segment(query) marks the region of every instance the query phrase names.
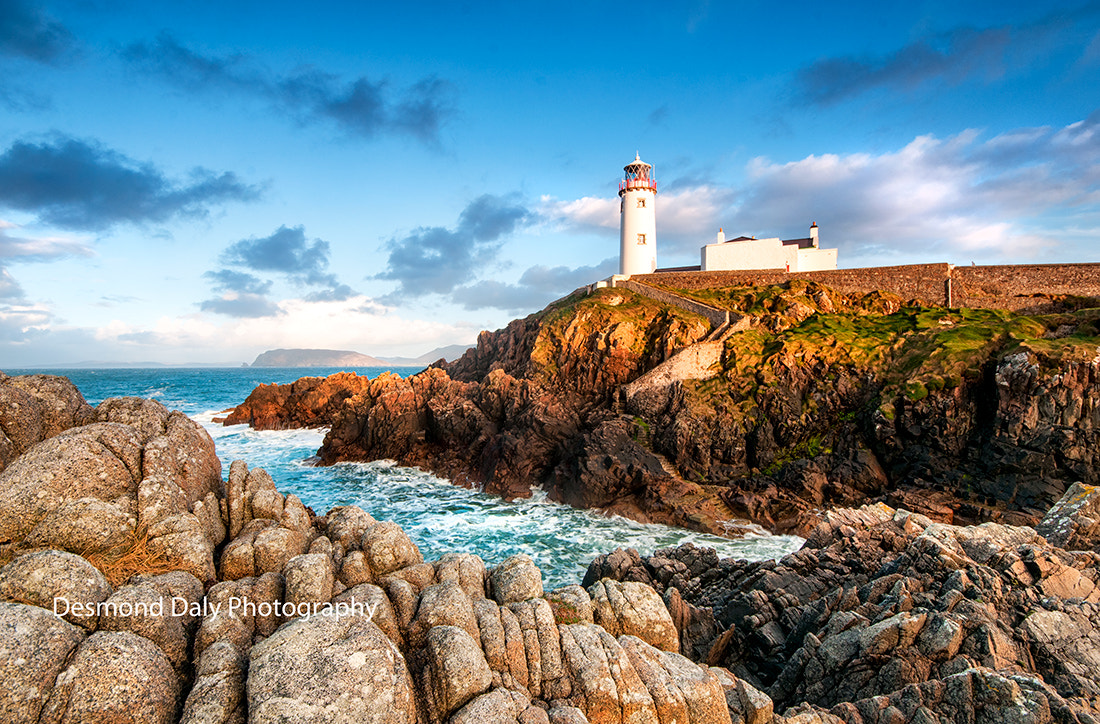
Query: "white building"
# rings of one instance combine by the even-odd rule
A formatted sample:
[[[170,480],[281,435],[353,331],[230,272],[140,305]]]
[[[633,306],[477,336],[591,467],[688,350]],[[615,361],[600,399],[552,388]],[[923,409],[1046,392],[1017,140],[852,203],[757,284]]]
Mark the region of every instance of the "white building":
[[[815,222],[810,228],[810,237],[797,239],[783,240],[776,238],[757,239],[743,236],[727,240],[720,228],[716,243],[703,246],[701,250],[701,271],[770,270],[774,269],[796,272],[835,270],[837,266],[837,249],[820,249],[818,228]]]
[[[815,222],[810,228],[810,237],[795,239],[739,237],[727,240],[720,228],[716,243],[702,246],[700,271],[761,270],[783,270],[794,273],[837,269],[837,249],[819,249],[818,227]],[[642,161],[637,153],[635,159],[624,167],[624,177],[619,183],[620,209],[620,255],[619,276],[650,274],[657,270],[655,201],[657,190],[652,166]],[[676,272],[696,269],[696,267],[676,268]]]
[[[656,271],[656,232],[655,209],[656,183],[652,173],[652,166],[641,161],[637,153],[634,161],[624,167],[624,178],[619,185],[619,195],[621,199],[620,248],[620,275],[647,274]]]

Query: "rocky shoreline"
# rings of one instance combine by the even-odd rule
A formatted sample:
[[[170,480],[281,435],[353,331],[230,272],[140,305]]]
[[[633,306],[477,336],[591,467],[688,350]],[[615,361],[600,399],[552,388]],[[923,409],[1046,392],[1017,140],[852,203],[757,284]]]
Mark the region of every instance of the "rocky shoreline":
[[[775,532],[805,535],[816,525],[818,510],[877,502],[913,510],[939,522],[1035,524],[1074,481],[1100,484],[1100,311],[1081,308],[1040,315],[922,306],[880,292],[850,297],[818,284],[794,281],[774,287],[707,289],[699,299],[725,308],[740,321],[715,340],[705,318],[621,288],[574,296],[494,333],[482,332],[477,347],[458,360],[404,379],[388,374],[370,381],[347,374],[258,387],[224,422],[264,428],[330,426],[318,455],[323,463],[393,459],[508,498],[528,495],[536,484],[558,501],[721,535],[729,520],[748,520]]]
[[[15,722],[315,722],[569,724],[743,724],[1015,722],[1093,724],[1100,721],[1100,489],[1074,486],[1036,529],[1003,525],[951,526],[880,504],[827,512],[800,551],[773,562],[718,560],[712,551],[686,546],[641,558],[635,551],[615,551],[594,561],[583,584],[543,591],[540,571],[522,554],[489,569],[477,556],[451,553],[428,563],[401,529],[350,506],[315,515],[262,471],[234,461],[224,479],[209,436],[197,424],[153,401],[118,397],[91,408],[63,377],[0,377],[0,543],[0,720]]]

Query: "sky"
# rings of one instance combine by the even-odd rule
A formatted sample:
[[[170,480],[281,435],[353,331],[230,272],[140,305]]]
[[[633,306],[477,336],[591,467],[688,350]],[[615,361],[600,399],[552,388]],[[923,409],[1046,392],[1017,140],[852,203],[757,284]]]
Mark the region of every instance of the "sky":
[[[130,2],[123,0],[0,0],[0,369],[98,361],[241,364],[272,348],[325,348],[412,357],[447,344],[464,344],[618,269],[618,181],[636,152],[655,167],[658,265],[692,265],[721,226],[728,236],[802,238],[816,221],[823,248],[837,248],[841,268],[927,262],[996,264],[1100,262],[1100,2],[705,2],[312,2]]]

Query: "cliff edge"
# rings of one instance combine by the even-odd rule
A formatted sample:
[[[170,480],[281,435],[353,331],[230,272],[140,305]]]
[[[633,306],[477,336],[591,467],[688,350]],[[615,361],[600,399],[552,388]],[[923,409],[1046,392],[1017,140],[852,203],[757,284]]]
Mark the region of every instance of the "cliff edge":
[[[571,504],[721,533],[731,521],[748,519],[776,531],[805,533],[816,523],[815,510],[881,501],[945,522],[1034,523],[1074,482],[1099,483],[1100,309],[1080,308],[1090,300],[1065,300],[1054,313],[1031,315],[984,309],[955,309],[910,303],[881,292],[847,295],[816,283],[796,280],[772,286],[680,291],[739,318],[717,341],[706,318],[622,288],[575,295],[480,339],[462,358],[406,379],[389,376],[354,383],[329,417],[315,422],[332,426],[319,453],[324,462],[390,458],[507,496],[525,495],[534,484]],[[235,413],[235,421],[254,419],[279,391],[259,388]],[[271,420],[294,419],[294,404]]]

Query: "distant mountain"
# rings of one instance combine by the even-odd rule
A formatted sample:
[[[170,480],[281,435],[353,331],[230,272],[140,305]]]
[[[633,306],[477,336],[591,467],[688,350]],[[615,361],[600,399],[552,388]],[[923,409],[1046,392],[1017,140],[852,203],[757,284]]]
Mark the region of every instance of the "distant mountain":
[[[344,350],[304,349],[276,349],[266,351],[257,356],[251,366],[256,367],[374,367],[392,364],[371,356]]]
[[[396,366],[405,366],[428,365],[442,358],[450,362],[458,358],[475,345],[462,345],[457,344],[440,347],[414,358],[404,357],[383,357],[379,358],[382,362]]]

